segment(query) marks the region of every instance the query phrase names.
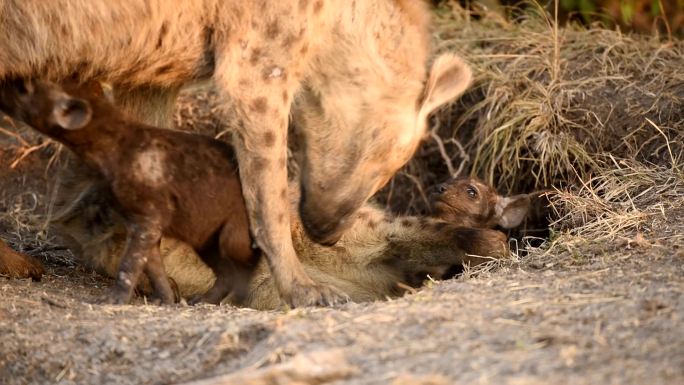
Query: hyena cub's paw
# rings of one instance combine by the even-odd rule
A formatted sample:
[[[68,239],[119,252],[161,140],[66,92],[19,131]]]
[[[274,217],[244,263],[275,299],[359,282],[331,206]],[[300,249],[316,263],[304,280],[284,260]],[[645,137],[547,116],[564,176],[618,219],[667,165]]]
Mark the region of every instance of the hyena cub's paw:
[[[506,235],[500,231],[491,229],[469,229],[470,234],[466,249],[469,254],[499,259],[507,257],[509,254],[508,239]]]
[[[102,304],[119,305],[128,304],[132,298],[133,292],[132,288],[128,287],[118,282],[113,286],[112,286],[102,298],[97,301],[98,303]]]

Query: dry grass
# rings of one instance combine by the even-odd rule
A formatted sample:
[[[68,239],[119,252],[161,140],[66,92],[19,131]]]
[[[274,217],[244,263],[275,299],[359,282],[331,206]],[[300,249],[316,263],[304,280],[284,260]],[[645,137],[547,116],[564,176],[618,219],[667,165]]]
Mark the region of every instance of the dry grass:
[[[554,233],[549,243],[541,250],[534,250],[533,255],[536,258],[561,260],[569,255],[577,257],[580,250],[597,246],[605,248],[625,246],[630,248],[637,247],[645,248],[658,247],[661,240],[668,239],[669,243],[684,244],[684,236],[679,229],[675,231],[668,231],[671,223],[675,222],[684,212],[684,173],[682,169],[683,163],[676,163],[670,166],[645,165],[636,161],[618,160],[611,158],[600,173],[579,185],[565,190],[557,190],[550,194],[552,206],[556,219],[552,225]]]

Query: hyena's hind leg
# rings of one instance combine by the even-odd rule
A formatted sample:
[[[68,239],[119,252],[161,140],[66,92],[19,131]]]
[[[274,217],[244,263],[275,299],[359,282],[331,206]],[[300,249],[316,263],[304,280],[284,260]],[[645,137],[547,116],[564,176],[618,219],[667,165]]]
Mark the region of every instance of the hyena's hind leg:
[[[244,222],[234,221],[228,221],[221,229],[216,237],[215,241],[200,253],[202,259],[213,271],[216,279],[212,287],[205,293],[190,299],[190,304],[204,303],[219,304],[227,295],[232,294],[231,302],[235,304],[242,304],[247,296],[248,286],[260,257],[260,250],[252,248],[252,244],[246,217]]]

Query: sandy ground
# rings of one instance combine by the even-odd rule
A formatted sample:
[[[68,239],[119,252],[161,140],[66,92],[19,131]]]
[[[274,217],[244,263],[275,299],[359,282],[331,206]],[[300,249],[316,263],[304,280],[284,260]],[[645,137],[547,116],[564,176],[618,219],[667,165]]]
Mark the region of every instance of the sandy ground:
[[[522,263],[475,275],[432,284],[398,300],[366,304],[350,304],[334,309],[299,309],[283,312],[261,312],[224,306],[152,306],[142,302],[121,307],[95,304],[111,281],[77,267],[49,263],[47,276],[40,282],[0,278],[0,378],[4,384],[83,383],[140,384],[184,383],[231,373],[269,383],[273,370],[281,380],[291,374],[305,383],[363,384],[408,383],[549,384],[669,384],[684,382],[684,228],[674,226],[672,235],[646,246],[627,241],[588,246],[570,256],[524,258]],[[333,362],[307,365],[281,373],[282,366],[301,358],[323,357]]]

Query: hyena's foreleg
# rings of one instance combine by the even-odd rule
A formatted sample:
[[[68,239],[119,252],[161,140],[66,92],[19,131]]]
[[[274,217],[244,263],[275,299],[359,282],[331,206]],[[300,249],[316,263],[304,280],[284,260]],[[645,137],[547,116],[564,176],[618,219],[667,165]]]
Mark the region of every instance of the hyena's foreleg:
[[[240,178],[253,236],[266,257],[281,297],[291,306],[331,305],[346,300],[346,296],[333,288],[315,283],[307,275],[294,250],[290,230],[290,208],[288,198],[287,165],[287,133],[290,105],[299,83],[295,78],[297,68],[286,63],[278,63],[273,56],[254,63],[243,60],[240,50],[230,49],[233,57],[220,58],[217,62],[215,78],[218,90],[228,99],[233,101],[231,118],[235,127],[234,143],[240,169]],[[250,51],[270,52],[256,40],[249,42],[253,47],[248,46],[241,48],[251,55]]]

